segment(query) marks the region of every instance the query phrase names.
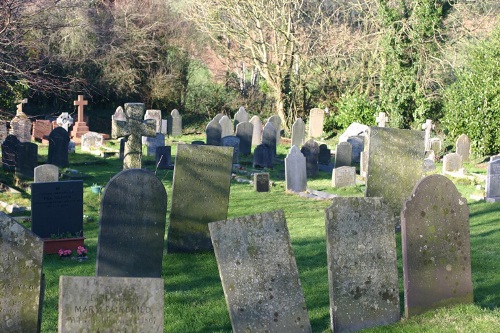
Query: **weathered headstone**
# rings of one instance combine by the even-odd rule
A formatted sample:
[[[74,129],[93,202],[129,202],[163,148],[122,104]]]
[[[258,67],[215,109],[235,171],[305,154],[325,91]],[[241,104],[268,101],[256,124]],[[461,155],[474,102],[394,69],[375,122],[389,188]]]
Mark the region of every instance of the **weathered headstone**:
[[[16,115],[10,122],[10,134],[16,136],[20,142],[31,142],[31,129],[32,125],[30,120],[27,116],[22,110],[18,110]]]
[[[276,132],[275,138],[276,142],[275,143],[275,147],[281,143],[281,118],[279,117],[280,116],[274,115],[270,117],[269,117],[266,124],[267,126],[267,123],[271,123],[273,126]],[[263,142],[261,143],[264,143],[264,139],[263,137]],[[265,126],[264,129],[265,131]]]
[[[103,277],[60,276],[59,283],[59,310],[58,333],[115,332],[164,333],[164,279],[155,278]]]
[[[52,129],[52,125],[50,121],[48,120],[38,120],[38,119],[31,125],[33,126],[32,131],[32,140],[34,141],[45,142],[46,138],[50,133]]]
[[[161,133],[156,133],[156,136],[152,137],[143,136],[142,140],[143,139],[144,143],[147,147],[147,155],[150,156],[156,156],[156,150],[157,148],[165,145],[165,135]]]
[[[156,162],[155,164],[158,169],[170,169],[171,167],[171,146],[161,146],[156,148]]]
[[[494,155],[490,157],[490,162],[500,159],[500,154],[498,155]]]
[[[262,135],[263,129],[262,122],[258,116],[253,116],[250,120],[249,122],[253,124],[253,128],[252,143],[253,146],[256,146],[262,143]]]
[[[283,211],[263,213],[208,224],[210,231],[231,321],[233,332],[312,332],[298,275],[298,271],[290,242],[290,238]]]
[[[249,121],[249,116],[244,107],[242,106],[241,106],[234,116],[234,127],[236,130],[237,125],[240,123]]]
[[[332,204],[326,211],[326,229],[329,285],[330,297],[331,329],[335,332],[353,332],[366,328],[398,322],[400,318],[399,293],[396,248],[393,212],[380,198],[338,197],[333,199]]]
[[[100,147],[102,147],[104,139],[102,134],[95,132],[87,132],[81,136],[81,150],[84,151],[91,151],[96,149],[100,149]]]
[[[345,166],[341,166],[343,167],[336,168],[332,170],[332,186],[335,187],[342,187],[355,186],[356,184],[356,169],[355,167]]]
[[[2,120],[0,120],[0,145],[2,145],[8,134],[7,126],[6,121]]]
[[[4,171],[15,171],[16,155],[17,147],[20,143],[16,136],[10,134],[6,138],[2,144],[1,149],[2,147],[2,166]]]
[[[156,133],[161,133],[161,125],[162,117],[161,110],[159,110],[147,109],[144,115],[144,120],[152,119],[155,120],[155,125],[156,125],[155,129]]]
[[[155,120],[142,120],[145,109],[145,105],[142,103],[125,103],[125,110],[127,121],[113,120],[116,138],[123,137],[127,138],[124,149],[123,169],[142,168],[142,136],[152,137],[156,136],[155,126]]]
[[[486,183],[486,199],[485,197],[486,202],[496,202],[500,201],[500,159],[496,159],[488,163]]]
[[[35,183],[42,182],[55,182],[59,180],[59,169],[56,165],[48,164],[44,164],[34,168],[34,181]]]
[[[434,155],[435,161],[439,160],[440,155],[442,147],[442,142],[441,138],[437,138],[437,137],[435,138],[431,138],[430,141],[430,150],[434,152]]]
[[[426,124],[422,124],[422,129],[425,130],[425,136],[424,143],[425,151],[431,150],[430,149],[430,141],[431,131],[434,129],[435,125],[433,124],[431,119],[427,119],[425,123]]]
[[[102,197],[100,209],[100,218],[96,268],[96,276],[131,277],[161,277],[167,206],[167,194],[162,183],[152,172],[141,169],[130,169],[122,171],[113,177],[105,187]]]
[[[297,118],[293,124],[292,127],[291,143],[292,147],[294,145],[298,147],[299,148],[304,144],[305,140],[305,124],[304,122],[301,118]]]
[[[309,123],[309,137],[312,138],[319,138],[323,135],[323,131],[324,115],[325,113],[323,109],[315,108],[314,108],[310,110]]]
[[[232,157],[233,155],[232,162],[234,164],[238,164],[239,162],[239,151],[240,141],[239,137],[235,136],[226,136],[221,139],[221,146],[227,147],[231,147],[233,148],[233,152]]]
[[[43,276],[42,272],[43,262],[43,241],[30,231],[19,224],[7,214],[0,212],[0,288],[0,332],[13,333],[40,332],[43,294]]]
[[[68,112],[64,112],[60,114],[56,120],[56,124],[61,127],[65,129],[68,133],[69,129],[69,127],[73,125],[74,120]]]
[[[302,154],[306,157],[306,170],[308,178],[313,177],[317,175],[319,170],[318,166],[319,146],[317,142],[313,139],[309,139],[302,147],[301,150]]]
[[[278,136],[277,131],[273,124],[271,124],[273,123],[268,121],[264,127],[262,134],[262,143],[263,145],[267,145],[271,150],[273,154],[273,159],[275,155],[276,157],[276,141],[277,141],[276,137]]]
[[[167,252],[194,252],[212,249],[207,223],[226,219],[227,215],[232,165],[233,148],[204,145],[178,145],[174,170],[172,194],[172,205],[168,233]]]
[[[456,142],[456,153],[462,156],[462,162],[469,162],[470,160],[470,154],[471,142],[468,136],[464,134],[463,134],[458,137],[458,138]]]
[[[215,115],[213,119],[214,120],[218,122],[221,120],[224,115],[225,114],[219,113]]]
[[[322,144],[318,146],[320,147],[319,148],[318,163],[321,164],[326,165],[330,164],[331,160],[331,152],[327,145],[326,144]]]
[[[363,135],[367,132],[369,127],[365,125],[356,122],[352,122],[348,127],[339,137],[339,142],[347,142],[348,138],[349,138],[353,136],[359,136]]]
[[[368,164],[365,197],[383,197],[385,202],[390,206],[395,215],[399,215],[403,202],[410,194],[414,186],[421,178],[423,174],[424,144],[424,132],[391,128],[374,127],[370,127],[368,139]]]
[[[360,163],[360,159],[361,153],[364,149],[364,136],[352,136],[347,139],[347,142],[351,144],[352,150],[352,158],[351,162],[354,163]]]
[[[248,122],[240,122],[236,125],[236,129],[235,136],[236,136],[240,139],[240,143],[239,147],[241,155],[242,154],[247,155],[251,154],[252,139],[253,131],[253,124],[252,124]]]
[[[169,123],[167,119],[162,119],[161,128],[161,133],[165,135],[168,135],[168,125]]]
[[[68,132],[62,127],[58,127],[51,131],[49,138],[48,158],[47,163],[52,164],[62,168],[69,166],[68,145],[70,141],[70,137]]]
[[[425,158],[423,162],[423,164],[424,172],[427,172],[434,171],[436,168],[434,160],[434,156],[430,156],[432,157]]]
[[[306,159],[298,147],[294,145],[291,148],[288,154],[285,159],[285,173],[286,191],[301,192],[306,191],[307,185]]]
[[[15,171],[16,177],[23,179],[34,179],[34,168],[38,166],[38,145],[34,143],[28,142],[22,142],[17,145],[16,149],[15,160]]]
[[[443,157],[443,170],[442,168],[443,173],[448,173],[459,172],[462,167],[462,157],[460,154],[456,153],[451,153],[444,156]]]
[[[206,143],[207,145],[220,146],[221,144],[222,132],[222,128],[219,122],[219,121],[215,120],[210,121],[207,126],[205,131],[206,133]]]
[[[466,199],[462,197],[452,182],[443,175],[431,175],[424,178],[417,183],[405,204],[401,213],[401,231],[403,254],[403,259],[405,314],[407,318],[438,307],[462,303],[473,303],[473,292],[471,278],[471,267],[469,231],[469,210]]]
[[[339,142],[337,146],[336,145],[335,160],[335,168],[341,167],[344,166],[351,166],[352,158],[352,147],[350,143],[348,142]]]
[[[221,138],[225,137],[226,136],[233,136],[234,134],[233,127],[233,123],[229,117],[225,115],[219,120],[219,124],[221,125]]]
[[[116,121],[127,121],[127,117],[122,107],[120,106],[119,105],[116,109],[115,113],[112,116],[112,132],[111,136],[114,138],[118,137],[117,134],[117,130],[118,130],[116,126]]]
[[[378,116],[376,118],[376,122],[378,127],[385,127],[387,122],[389,121],[388,117],[386,116],[385,112],[379,112]]]
[[[274,165],[274,155],[275,157],[273,150],[267,145],[263,144],[259,144],[254,150],[254,154],[253,165],[254,168],[258,167],[265,168],[270,168],[272,169]]]
[[[368,152],[366,151],[362,151],[360,155],[360,176],[366,179],[367,178],[368,162],[369,157],[368,156]]]
[[[177,109],[173,109],[175,110],[172,110],[170,116],[169,116],[167,125],[168,131],[168,135],[170,136],[177,137],[182,136],[182,117]]]
[[[79,107],[78,108],[78,117],[76,122],[74,123],[73,128],[70,135],[73,140],[75,140],[75,142],[79,142],[81,136],[89,131],[89,127],[87,125],[85,121],[84,112],[84,106],[88,105],[88,101],[84,100],[84,96],[82,95],[78,95],[78,100],[74,101],[74,105]]]
[[[270,188],[269,179],[269,173],[254,173],[254,190],[258,192],[269,192],[269,186]]]

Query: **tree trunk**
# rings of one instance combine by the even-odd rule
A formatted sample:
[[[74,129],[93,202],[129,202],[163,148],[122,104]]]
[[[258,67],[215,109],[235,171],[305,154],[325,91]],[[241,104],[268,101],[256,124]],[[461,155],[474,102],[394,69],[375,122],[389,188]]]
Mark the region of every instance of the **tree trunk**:
[[[287,122],[287,117],[285,107],[285,101],[284,99],[281,91],[278,91],[274,93],[274,97],[276,101],[276,112],[280,118],[281,120],[281,126],[285,133],[289,133],[290,132],[290,128]]]

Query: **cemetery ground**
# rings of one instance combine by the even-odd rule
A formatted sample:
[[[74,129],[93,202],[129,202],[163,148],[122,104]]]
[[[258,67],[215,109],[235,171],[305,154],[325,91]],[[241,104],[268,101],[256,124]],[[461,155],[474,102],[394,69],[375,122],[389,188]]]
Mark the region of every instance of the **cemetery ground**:
[[[266,169],[272,182],[269,192],[256,192],[251,184],[240,180],[250,179],[249,172],[253,171],[250,157],[241,157],[240,162],[244,168],[231,183],[228,218],[237,217],[280,209],[284,211],[299,272],[299,276],[305,297],[313,332],[330,332],[329,298],[325,230],[325,210],[330,204],[330,200],[314,200],[285,192],[285,175],[283,163],[275,163],[274,169]],[[474,304],[442,308],[408,319],[403,319],[397,324],[366,330],[362,332],[500,332],[500,237],[500,203],[487,203],[470,199],[470,195],[477,192],[478,179],[464,179],[452,178],[462,195],[467,198],[470,211],[470,229],[472,277],[474,292]],[[163,259],[163,276],[165,289],[165,308],[164,312],[165,332],[231,332],[231,325],[214,253],[209,252],[194,254],[166,254]],[[121,171],[122,163],[117,157],[103,158],[83,153],[77,148],[76,154],[70,154],[70,168],[81,172],[70,177],[84,177],[84,234],[89,259],[85,261],[63,260],[56,254],[44,255],[44,269],[46,284],[43,306],[42,333],[57,332],[58,316],[59,276],[95,276],[100,196],[90,190],[93,184],[104,186],[117,173]],[[320,171],[318,175],[308,181],[308,188],[345,196],[364,196],[364,185],[336,189],[331,186],[331,172]],[[171,207],[173,170],[156,170],[154,158],[143,155],[143,167],[154,172],[166,187],[168,195],[168,207]],[[30,206],[29,191],[19,194],[1,193],[2,201]],[[397,239],[401,313],[403,313],[403,281],[400,233],[396,233]],[[486,175],[485,164],[471,162],[465,165],[466,171]],[[13,186],[12,172],[8,174],[0,170],[0,182]],[[47,146],[39,145],[39,163],[45,163],[47,156]],[[277,152],[281,161],[286,156],[289,146],[280,145]],[[204,136],[182,136],[182,141],[204,140]],[[172,156],[176,154],[176,143],[167,139],[167,144],[172,145]],[[106,144],[118,150],[116,142],[112,141]],[[29,218],[22,224],[30,229]],[[29,217],[29,211],[17,215]],[[440,171],[440,163],[436,169]]]

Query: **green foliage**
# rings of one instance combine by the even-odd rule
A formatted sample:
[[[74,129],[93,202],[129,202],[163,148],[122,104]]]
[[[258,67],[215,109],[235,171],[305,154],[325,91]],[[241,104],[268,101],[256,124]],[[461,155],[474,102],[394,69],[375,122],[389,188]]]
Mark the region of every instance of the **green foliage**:
[[[340,98],[338,102],[334,104],[337,109],[334,114],[331,113],[325,120],[324,128],[327,133],[331,133],[335,131],[341,131],[347,128],[351,123],[356,122],[368,125],[375,125],[375,119],[374,115],[376,112],[376,107],[369,97],[364,94],[355,92],[345,94]]]
[[[471,140],[472,149],[475,154],[484,156],[498,153],[500,149],[500,84],[498,79],[500,75],[500,27],[499,25],[488,39],[470,46],[464,66],[456,71],[456,81],[446,89],[444,97],[444,105],[445,115],[441,123],[447,135],[455,140],[460,134],[467,134]]]

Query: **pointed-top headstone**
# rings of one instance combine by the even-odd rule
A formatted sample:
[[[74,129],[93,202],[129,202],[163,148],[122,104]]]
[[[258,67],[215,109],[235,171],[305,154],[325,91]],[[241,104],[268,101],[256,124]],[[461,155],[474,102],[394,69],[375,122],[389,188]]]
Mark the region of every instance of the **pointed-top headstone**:
[[[306,159],[297,146],[293,145],[285,159],[285,171],[286,191],[301,192],[306,191],[307,185]]]
[[[236,130],[236,126],[240,123],[244,122],[248,122],[249,119],[249,115],[248,114],[243,106],[241,106],[234,116],[234,127]]]
[[[208,123],[205,130],[206,134],[206,143],[207,145],[220,146],[221,144],[222,132],[222,128],[218,120],[214,119]]]
[[[173,109],[168,119],[167,126],[168,130],[167,131],[169,136],[177,137],[182,136],[182,117],[177,109]]]
[[[222,130],[221,134],[221,138],[225,137],[226,136],[230,136],[234,135],[233,126],[233,124],[231,120],[228,116],[224,115],[219,121],[219,123],[221,126],[221,130]]]
[[[253,124],[253,125],[252,146],[256,146],[262,143],[262,133],[263,129],[262,122],[258,116],[253,116],[250,120],[249,122]]]
[[[268,123],[272,123],[272,124],[276,131],[276,138],[275,146],[279,145],[281,142],[281,126],[282,124],[281,119],[278,115],[274,115],[268,118]]]
[[[304,143],[305,141],[305,125],[304,121],[300,118],[297,118],[293,125],[292,126],[292,133],[291,142],[292,146],[294,145],[300,148]]]
[[[469,162],[470,160],[470,156],[471,142],[468,136],[464,134],[461,134],[458,138],[456,142],[456,153],[462,156],[462,161],[465,162]]]

